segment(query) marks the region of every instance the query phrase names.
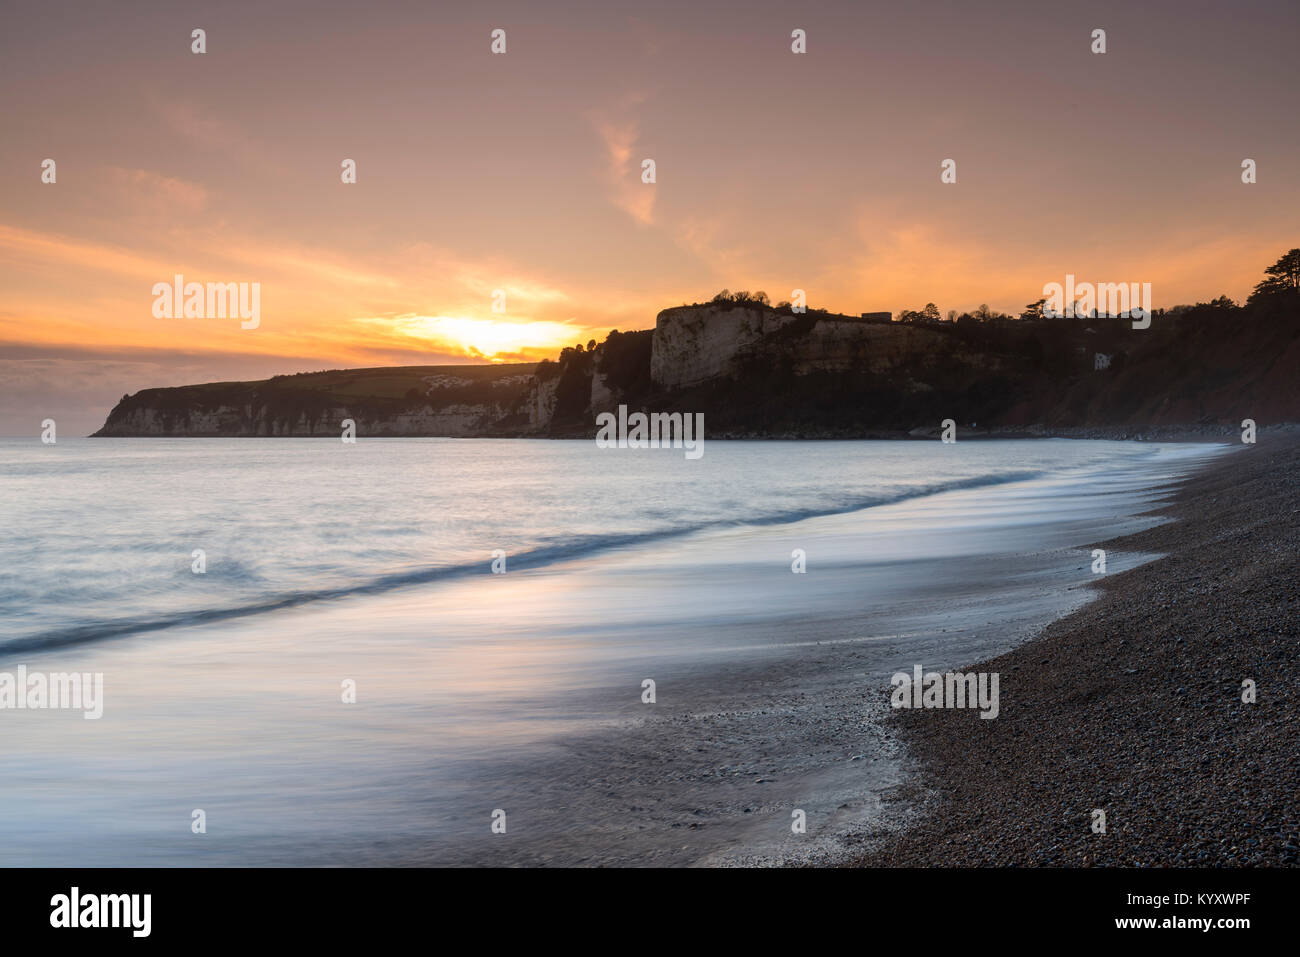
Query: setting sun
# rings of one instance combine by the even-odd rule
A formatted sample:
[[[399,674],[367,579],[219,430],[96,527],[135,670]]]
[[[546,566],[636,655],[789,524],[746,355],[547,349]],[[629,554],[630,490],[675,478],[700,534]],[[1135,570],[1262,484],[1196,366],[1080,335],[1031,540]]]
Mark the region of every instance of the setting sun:
[[[561,348],[588,337],[586,328],[560,322],[537,320],[531,321],[439,316],[404,315],[395,317],[357,320],[399,338],[419,340],[419,344],[495,361],[550,357]]]

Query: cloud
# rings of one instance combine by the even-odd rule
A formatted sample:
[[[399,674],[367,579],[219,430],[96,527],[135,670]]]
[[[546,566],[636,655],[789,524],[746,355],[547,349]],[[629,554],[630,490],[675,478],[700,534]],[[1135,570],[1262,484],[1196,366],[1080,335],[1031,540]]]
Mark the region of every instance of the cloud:
[[[120,194],[125,194],[132,209],[136,211],[145,206],[152,212],[169,213],[179,211],[187,213],[200,213],[207,207],[208,193],[202,186],[150,170],[108,167],[109,185]]]
[[[876,232],[863,223],[860,250],[850,271],[852,285],[835,294],[853,296],[859,310],[886,309],[896,312],[905,308],[918,309],[927,302],[941,303],[943,308],[971,309],[980,302],[1010,305],[1010,301],[1033,289],[1032,278],[1044,271],[1019,261],[999,268],[986,244],[951,236],[924,224]]]
[[[995,245],[932,225],[881,228],[878,217],[865,215],[858,220],[857,253],[842,280],[836,272],[825,275],[827,293],[863,309],[918,309],[928,301],[963,312],[983,303],[1015,315],[1028,303],[1040,297],[1045,283],[1062,282],[1069,272],[1081,282],[1151,282],[1154,305],[1165,308],[1183,302],[1207,301],[1225,293],[1240,301],[1287,243],[1286,236],[1221,235],[1211,226],[1198,235],[1172,229],[1162,234],[1146,231],[1112,239],[1103,246],[1085,243],[1045,244],[1029,239],[1019,243]]]
[[[138,277],[155,277],[165,274],[170,267],[163,261],[97,242],[77,240],[55,234],[41,233],[0,224],[0,251],[6,251],[16,259],[32,263],[74,264],[85,268]]]
[[[176,271],[200,281],[210,279],[260,281],[276,276],[300,297],[336,299],[340,289],[351,295],[396,297],[409,306],[421,301],[444,300],[444,307],[460,312],[488,312],[494,291],[504,289],[512,311],[552,307],[571,301],[569,293],[502,260],[471,261],[421,243],[382,257],[382,264],[368,264],[332,251],[301,244],[250,242],[232,244],[219,229],[191,232],[186,249],[163,244],[166,250],[131,252],[112,244],[0,225],[0,252],[5,259],[33,266],[77,267],[147,282],[168,281]],[[187,191],[183,182],[147,175],[128,178],[198,202],[198,194]],[[230,264],[236,264],[241,275],[226,275]]]
[[[165,102],[155,99],[153,104],[156,111],[170,128],[184,139],[205,152],[220,152],[249,167],[264,170],[273,163],[274,153],[260,148],[250,140],[248,130],[241,127],[232,127],[195,106],[181,102]]]
[[[592,120],[602,140],[605,151],[605,172],[610,202],[642,225],[653,225],[657,185],[643,183],[641,179],[641,160],[647,158],[633,154],[640,135],[637,123],[631,120],[615,121],[594,116]]]
[[[730,216],[714,215],[693,215],[684,217],[673,230],[673,238],[677,245],[689,253],[724,284],[740,284],[758,273],[753,254],[749,247],[729,240],[738,233],[738,228]]]

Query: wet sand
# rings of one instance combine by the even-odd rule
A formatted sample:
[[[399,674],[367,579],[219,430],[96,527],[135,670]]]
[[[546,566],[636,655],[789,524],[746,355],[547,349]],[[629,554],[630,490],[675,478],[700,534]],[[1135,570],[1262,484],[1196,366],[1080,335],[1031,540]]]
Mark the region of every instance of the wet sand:
[[[1039,636],[1010,652],[963,670],[1001,673],[1001,712],[997,720],[980,720],[973,711],[942,710],[896,711],[887,726],[901,737],[915,770],[897,796],[918,803],[919,816],[904,833],[879,835],[874,848],[854,862],[862,866],[1293,866],[1300,862],[1300,624],[1300,431],[1286,428],[1262,433],[1256,446],[1242,446],[1184,482],[1171,503],[1155,512],[1175,521],[1097,546],[1107,549],[1161,553],[1165,557],[1101,581],[1101,598],[1046,628]],[[1257,683],[1257,703],[1242,703],[1244,679]],[[1105,811],[1106,833],[1093,833],[1094,809]]]

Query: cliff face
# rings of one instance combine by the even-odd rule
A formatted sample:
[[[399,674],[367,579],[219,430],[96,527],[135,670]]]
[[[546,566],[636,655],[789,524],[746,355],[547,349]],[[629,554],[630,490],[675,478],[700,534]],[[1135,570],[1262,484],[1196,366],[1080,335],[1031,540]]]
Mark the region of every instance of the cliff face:
[[[455,437],[474,437],[494,434],[510,416],[510,410],[498,405],[452,404],[438,409],[428,408],[379,414],[368,413],[346,405],[323,407],[311,413],[300,412],[295,415],[280,415],[263,408],[222,405],[172,413],[149,407],[134,408],[111,416],[96,436],[177,436],[200,437],[233,436],[339,436],[345,419],[353,419],[359,434],[378,436],[420,435]]]
[[[542,431],[548,428],[553,418],[558,398],[557,394],[558,380],[542,380],[533,376],[524,398],[524,403],[529,430]]]
[[[1133,330],[1128,320],[1095,319],[918,324],[884,323],[814,311],[799,315],[753,303],[711,303],[664,310],[652,330],[612,334],[593,350],[565,348],[557,360],[533,365],[381,368],[279,376],[263,382],[231,382],[147,390],[122,398],[97,436],[337,436],[350,417],[361,436],[590,436],[598,413],[626,404],[635,410],[703,412],[715,435],[847,436],[909,431],[952,418],[962,425],[1063,428],[1167,425],[1300,419],[1300,304],[1238,309],[1204,306],[1176,316],[1156,316],[1149,330]]]
[[[662,311],[657,318],[654,333],[650,372],[653,382],[667,390],[695,385],[715,377],[733,374],[737,357],[753,352],[758,342],[799,317],[757,307],[751,308],[740,307],[726,308],[711,306],[685,306]]]
[[[818,372],[890,375],[904,369],[950,360],[992,372],[1004,366],[996,355],[966,349],[961,340],[922,326],[874,322],[845,316],[814,313],[796,314],[759,307],[681,307],[665,310],[656,317],[650,375],[655,384],[669,390],[695,386],[715,378],[736,376],[754,362],[779,361],[800,376]]]

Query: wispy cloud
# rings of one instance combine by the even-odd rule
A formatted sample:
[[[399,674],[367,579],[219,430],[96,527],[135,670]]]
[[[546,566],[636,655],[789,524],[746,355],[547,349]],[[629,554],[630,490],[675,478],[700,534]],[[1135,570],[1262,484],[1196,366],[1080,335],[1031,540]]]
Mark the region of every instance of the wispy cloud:
[[[641,160],[652,157],[639,156],[636,151],[640,138],[640,128],[636,120],[625,115],[644,97],[634,94],[620,103],[617,119],[597,113],[588,114],[604,145],[605,174],[609,198],[615,206],[643,225],[651,225],[654,221],[657,185],[643,183],[641,177]]]
[[[139,277],[157,277],[164,274],[169,267],[164,260],[122,249],[108,244],[87,240],[80,240],[53,233],[44,233],[0,224],[0,253],[4,253],[6,261],[30,264],[75,264],[84,268]]]
[[[109,185],[134,208],[145,206],[156,212],[180,212],[192,214],[201,212],[208,206],[208,191],[200,185],[152,170],[109,167],[107,171]]]
[[[219,152],[251,167],[263,169],[274,162],[274,154],[258,148],[251,140],[246,129],[229,125],[208,111],[189,103],[177,101],[166,101],[154,98],[154,108],[169,128],[192,145],[209,152]]]

